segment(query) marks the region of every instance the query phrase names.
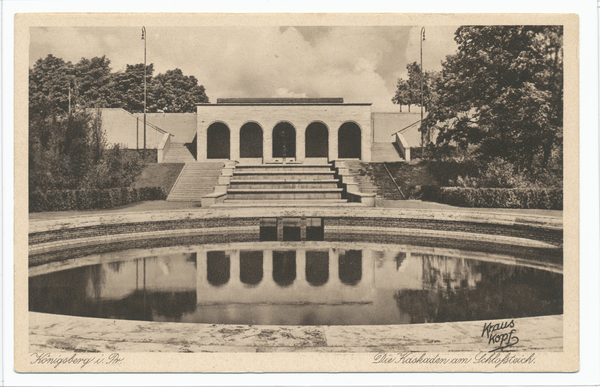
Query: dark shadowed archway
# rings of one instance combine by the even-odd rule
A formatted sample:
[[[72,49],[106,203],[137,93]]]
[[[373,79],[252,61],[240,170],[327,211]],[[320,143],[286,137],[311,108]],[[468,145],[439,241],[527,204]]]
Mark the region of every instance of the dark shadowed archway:
[[[207,279],[210,284],[214,286],[221,286],[225,284],[229,281],[230,277],[230,257],[223,251],[211,251],[207,253]]]
[[[288,250],[286,251],[273,251],[273,265],[272,263],[273,271],[273,279],[279,286],[286,287],[292,284],[296,277],[296,250]]]
[[[361,159],[361,129],[356,123],[348,122],[341,125],[338,131],[338,158],[354,158]]]
[[[230,129],[223,123],[216,122],[210,125],[207,131],[207,159],[230,159]]]
[[[360,282],[362,275],[362,250],[340,250],[339,254],[338,269],[339,278],[342,283],[353,286]]]
[[[243,125],[240,130],[240,158],[263,158],[263,129],[256,123],[250,122]]]
[[[305,269],[306,279],[309,284],[313,286],[321,286],[328,282],[329,276],[329,251],[306,251],[306,260]]]
[[[263,251],[240,251],[240,281],[245,284],[250,285],[256,285],[262,281],[263,275]]]
[[[273,153],[272,158],[296,158],[296,129],[289,123],[285,122],[281,122],[274,127],[272,137],[273,145],[272,149]]]
[[[305,157],[328,157],[328,152],[329,148],[328,139],[329,136],[327,127],[323,123],[319,122],[313,122],[306,128],[305,135]]]

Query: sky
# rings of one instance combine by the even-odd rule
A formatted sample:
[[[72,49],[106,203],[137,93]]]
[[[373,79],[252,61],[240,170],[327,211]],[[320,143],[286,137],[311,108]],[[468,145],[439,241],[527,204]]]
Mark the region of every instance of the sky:
[[[206,89],[210,102],[216,102],[217,98],[246,97],[343,97],[346,102],[360,102],[373,103],[373,112],[398,111],[398,106],[391,103],[398,77],[407,78],[406,64],[420,59],[420,26],[332,27],[283,26],[261,27],[159,27],[147,26],[147,64],[154,63],[155,74],[178,68],[186,75],[194,75]],[[112,71],[123,71],[127,64],[144,63],[144,48],[140,27],[35,27],[30,29],[30,68],[39,59],[49,54],[75,63],[83,57],[88,59],[105,55],[110,60]],[[446,56],[455,52],[457,47],[453,39],[457,26],[425,26],[425,40],[423,44],[423,66],[426,71],[439,71]]]

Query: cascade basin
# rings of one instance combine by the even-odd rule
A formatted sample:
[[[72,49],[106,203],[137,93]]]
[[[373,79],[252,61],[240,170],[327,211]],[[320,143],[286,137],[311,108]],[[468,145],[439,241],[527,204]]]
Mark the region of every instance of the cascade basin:
[[[29,310],[36,312],[111,319],[219,324],[278,325],[377,325],[434,323],[530,317],[563,314],[562,268],[503,254],[461,250],[452,245],[446,248],[405,245],[382,245],[373,243],[320,241],[302,242],[269,241],[187,245],[110,252],[46,264],[30,268],[29,289]]]

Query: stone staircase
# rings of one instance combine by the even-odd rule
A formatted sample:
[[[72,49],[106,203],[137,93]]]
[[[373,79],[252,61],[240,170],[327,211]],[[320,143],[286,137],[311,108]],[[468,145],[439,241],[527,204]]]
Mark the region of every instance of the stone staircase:
[[[192,163],[196,162],[194,157],[183,143],[179,143],[171,142],[168,150],[166,153],[162,162],[165,163]]]
[[[373,193],[377,194],[378,192],[377,186],[376,186],[374,181],[366,173],[366,171],[371,168],[371,164],[358,161],[351,161],[347,160],[343,163],[348,167],[351,175],[358,184],[359,191],[365,193]]]
[[[404,161],[404,159],[398,152],[393,142],[373,142],[372,147],[371,162],[391,162]]]
[[[227,195],[222,204],[215,206],[239,206],[243,207],[258,206],[323,206],[362,205],[359,203],[348,203],[347,199],[343,198],[343,188],[333,166],[328,164],[270,164],[242,165],[238,164],[233,171],[227,190]]]
[[[212,193],[215,187],[218,183],[219,177],[224,164],[223,162],[194,162],[186,163],[172,189],[167,198],[167,201],[201,201],[202,196]]]

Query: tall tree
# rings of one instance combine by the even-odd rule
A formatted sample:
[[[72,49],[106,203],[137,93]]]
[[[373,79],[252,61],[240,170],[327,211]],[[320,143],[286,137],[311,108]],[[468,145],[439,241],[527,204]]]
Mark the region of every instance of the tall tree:
[[[91,59],[82,58],[73,68],[73,74],[75,78],[75,85],[74,89],[79,103],[89,107],[102,107],[107,105],[107,98],[109,91],[108,87],[110,83],[111,70],[110,65],[110,60],[104,56],[100,57],[95,57]]]
[[[69,101],[69,90],[72,86],[73,82],[73,66],[71,62],[66,62],[62,59],[50,55],[43,59],[39,59],[29,71],[29,100],[30,110],[35,109],[39,105],[43,105],[48,108],[64,113],[68,113]]]
[[[188,112],[195,112],[195,103],[204,103],[209,102],[205,92],[204,86],[198,84],[198,80],[193,76],[185,76],[179,68],[174,70],[168,70],[163,74],[159,74],[152,80],[152,93],[154,97],[154,103],[149,107],[149,111],[162,111],[171,113]]]
[[[401,106],[404,105],[408,105],[409,113],[411,105],[421,106],[421,78],[423,82],[423,104],[426,109],[431,102],[436,99],[435,92],[433,85],[439,74],[435,72],[421,72],[421,66],[416,62],[407,64],[408,75],[408,79],[406,80],[399,78],[397,82],[397,88],[395,96],[392,98],[392,102]]]
[[[562,145],[562,99],[563,91],[562,48],[562,26],[465,26],[458,29],[454,36],[459,48],[456,54],[447,57],[440,77],[436,84],[439,99],[431,106],[427,121],[428,126],[435,126],[439,131],[438,144],[456,143],[464,147],[475,145],[482,157],[501,157],[520,167],[530,168],[537,162],[547,166],[553,150]]]
[[[108,101],[108,107],[117,108],[122,108],[132,113],[137,112],[143,112],[144,102],[144,64],[137,64],[133,65],[127,65],[125,71],[112,74],[111,80],[108,86],[109,92]],[[147,107],[155,103],[155,99],[153,94],[150,89],[152,82],[152,77],[154,70],[153,64],[148,64],[146,68],[147,98]]]
[[[397,86],[396,93],[392,99],[392,102],[400,106],[400,112],[402,112],[402,105],[408,105],[408,110],[410,113],[410,106],[415,102],[412,95],[412,91],[407,80],[400,78],[397,82]]]

